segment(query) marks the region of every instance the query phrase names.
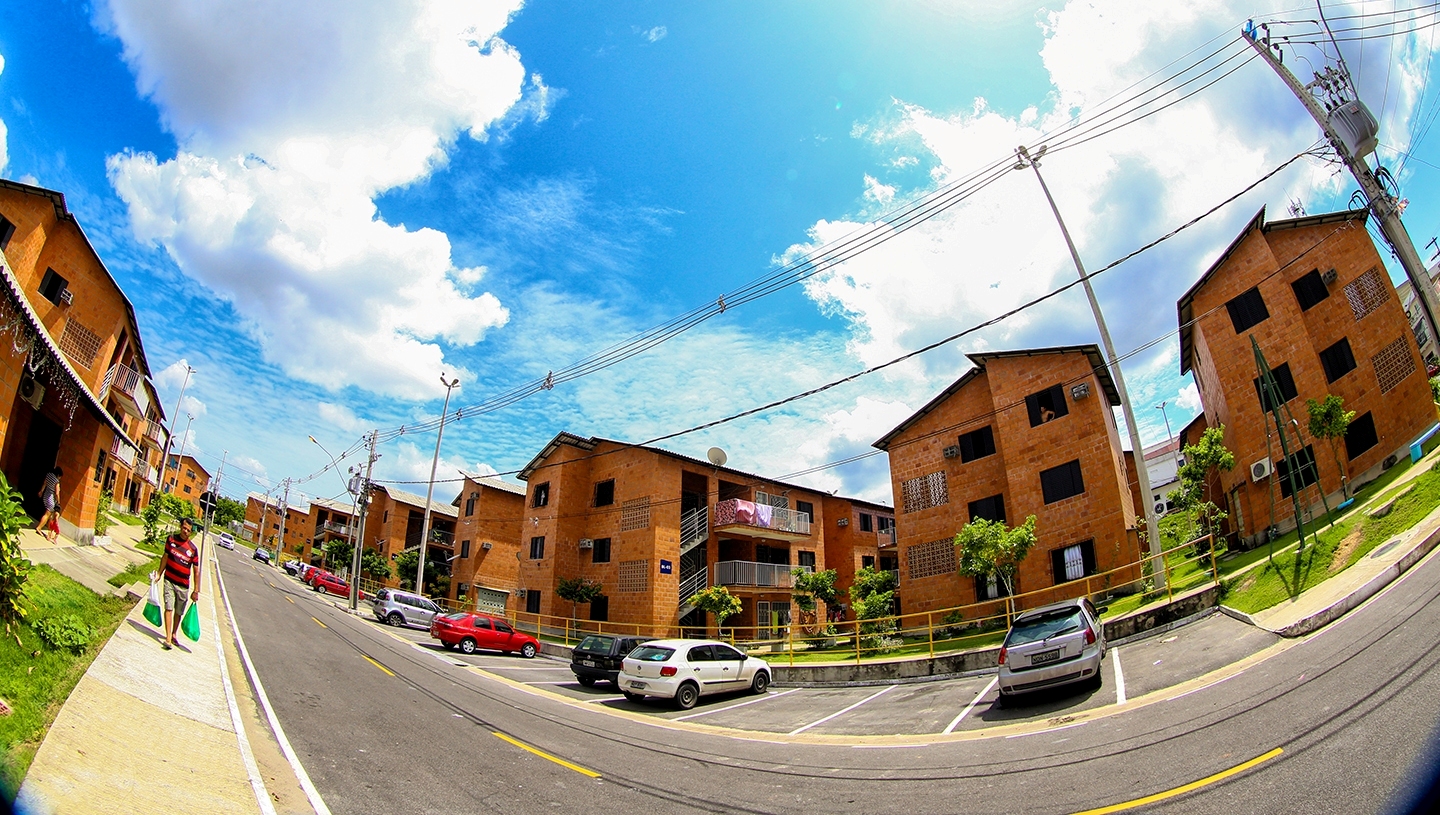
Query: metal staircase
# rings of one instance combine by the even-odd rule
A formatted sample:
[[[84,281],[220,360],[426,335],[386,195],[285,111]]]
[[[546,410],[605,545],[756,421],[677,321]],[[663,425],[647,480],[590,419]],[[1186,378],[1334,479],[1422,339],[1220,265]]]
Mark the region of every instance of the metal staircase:
[[[709,536],[708,507],[700,506],[683,514],[681,521],[680,552],[680,581],[678,603],[678,618],[682,619],[695,610],[695,606],[689,602],[694,595],[709,585],[709,575],[706,560],[706,549],[705,544]]]

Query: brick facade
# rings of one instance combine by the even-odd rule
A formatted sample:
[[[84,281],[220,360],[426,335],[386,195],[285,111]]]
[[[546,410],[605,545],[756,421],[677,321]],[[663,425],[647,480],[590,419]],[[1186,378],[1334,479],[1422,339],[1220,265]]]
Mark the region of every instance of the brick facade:
[[[180,456],[172,453],[165,474],[165,487],[173,495],[191,504],[194,508],[196,517],[201,517],[200,497],[208,489],[210,482],[210,474],[195,458],[189,455]]]
[[[453,562],[449,599],[465,607],[494,608],[500,607],[515,612],[515,591],[518,587],[519,565],[517,555],[521,550],[521,521],[525,504],[525,488],[495,479],[467,476],[460,492],[452,503],[458,513],[455,526],[456,558]]]
[[[899,571],[895,532],[895,512],[891,507],[850,498],[827,496],[824,500],[824,516],[830,525],[824,531],[825,566],[837,572],[836,586],[839,603],[847,608],[846,619],[853,619],[853,614],[848,612],[850,602],[848,592],[854,581],[855,573],[867,565],[882,570]]]
[[[1089,543],[1092,551],[1084,560],[1084,574],[1108,571],[1139,560],[1138,541],[1134,534],[1135,511],[1112,408],[1119,400],[1096,345],[971,355],[974,367],[931,402],[874,445],[888,452],[895,499],[902,610],[906,613],[929,611],[977,602],[977,582],[957,574],[953,538],[971,518],[972,503],[978,512],[994,512],[996,495],[1003,503],[1005,522],[1013,527],[1032,514],[1037,517],[1037,545],[1021,565],[1015,591],[1026,592],[1062,584],[1069,572],[1056,576],[1054,552]],[[1071,474],[1077,462],[1084,491],[1046,503],[1041,472]],[[914,500],[916,482],[929,480],[945,484],[941,501]],[[1027,399],[1043,392],[1059,402]],[[938,497],[932,487],[924,497]]]
[[[1365,211],[1337,213],[1266,223],[1263,209],[1178,304],[1181,326],[1181,372],[1193,372],[1204,405],[1206,424],[1225,426],[1225,443],[1238,459],[1235,471],[1219,475],[1222,499],[1242,540],[1254,544],[1272,523],[1284,530],[1294,526],[1292,501],[1281,496],[1279,476],[1252,477],[1255,462],[1283,460],[1274,434],[1254,385],[1258,373],[1250,337],[1257,341],[1271,370],[1286,366],[1295,394],[1285,404],[1299,424],[1287,435],[1292,446],[1312,447],[1319,483],[1301,490],[1302,506],[1318,508],[1322,489],[1334,507],[1341,489],[1340,475],[1328,441],[1310,437],[1305,400],[1335,393],[1356,416],[1349,440],[1337,443],[1343,472],[1355,484],[1374,478],[1390,455],[1403,455],[1410,442],[1436,422],[1436,414],[1412,330],[1365,226]],[[1243,327],[1238,330],[1231,303],[1256,301],[1263,302],[1263,312],[1241,311]],[[1328,351],[1331,367],[1328,373],[1320,353]],[[1276,480],[1272,507],[1271,478]]]
[[[377,551],[392,564],[392,575],[384,581],[387,586],[396,587],[401,585],[400,576],[394,566],[395,559],[402,551],[419,547],[422,535],[425,497],[376,484],[371,487],[370,502],[366,509],[364,548]],[[432,537],[426,549],[438,551],[448,557],[453,555],[456,510],[453,505],[432,499],[430,504]],[[435,576],[428,551],[425,578],[428,585]]]

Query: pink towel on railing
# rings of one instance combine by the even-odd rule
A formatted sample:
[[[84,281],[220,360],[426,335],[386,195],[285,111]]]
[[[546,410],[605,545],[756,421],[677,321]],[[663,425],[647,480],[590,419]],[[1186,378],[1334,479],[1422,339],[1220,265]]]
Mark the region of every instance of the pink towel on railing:
[[[773,507],[765,504],[755,504],[755,525],[761,527],[770,528],[773,515]]]
[[[736,500],[735,505],[735,518],[737,522],[747,524],[754,524],[756,512],[756,506],[753,502],[745,500]]]

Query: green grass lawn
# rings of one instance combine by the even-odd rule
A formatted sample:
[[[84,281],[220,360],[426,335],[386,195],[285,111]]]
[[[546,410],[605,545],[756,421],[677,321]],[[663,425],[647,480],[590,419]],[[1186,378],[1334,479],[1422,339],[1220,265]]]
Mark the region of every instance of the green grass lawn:
[[[14,627],[0,641],[0,696],[10,703],[14,714],[0,718],[0,786],[11,801],[59,708],[114,631],[133,606],[119,598],[101,596],[49,567],[40,564],[33,569],[26,587],[30,624],[52,615],[75,614],[95,632],[90,644],[79,654],[66,650],[50,650],[28,623]]]
[[[150,572],[159,570],[162,559],[158,556],[145,563],[129,565],[126,570],[108,579],[109,584],[119,587],[135,582],[148,583]]]
[[[1414,487],[1396,500],[1393,510],[1381,519],[1359,514],[1312,537],[1308,535],[1304,551],[1293,550],[1277,554],[1272,561],[1254,571],[1226,579],[1226,605],[1248,613],[1262,611],[1299,594],[1359,561],[1376,547],[1412,527],[1440,505],[1440,474],[1432,470],[1414,480]],[[1346,539],[1353,535],[1357,536],[1346,545]]]

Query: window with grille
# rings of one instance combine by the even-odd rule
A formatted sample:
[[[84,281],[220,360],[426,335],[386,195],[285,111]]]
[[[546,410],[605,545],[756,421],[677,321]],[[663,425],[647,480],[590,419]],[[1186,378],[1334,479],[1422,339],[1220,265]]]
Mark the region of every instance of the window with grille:
[[[650,524],[650,498],[646,497],[635,499],[623,503],[621,513],[621,531],[627,531],[648,528]]]
[[[975,580],[977,602],[1001,598],[1010,594],[1006,589],[1004,582],[999,579],[998,575],[993,574],[977,576]]]
[[[461,544],[461,550],[460,557],[463,559],[470,557],[471,540],[463,540]]]
[[[1097,572],[1093,541],[1091,540],[1051,551],[1052,571],[1056,584],[1079,579]]]
[[[467,498],[465,506],[465,516],[473,516],[476,502],[476,498],[473,494]]]
[[[980,518],[1003,523],[1006,519],[1004,503],[1002,493],[989,497],[970,502],[968,506],[969,514],[972,521]]]
[[[1287,459],[1276,461],[1275,476],[1280,479],[1281,493],[1282,497],[1290,497],[1293,491],[1290,478],[1290,470],[1295,470],[1295,486],[1300,489],[1313,484],[1318,480],[1318,473],[1312,445],[1308,445],[1303,449],[1293,454]]]
[[[949,503],[948,488],[944,471],[940,471],[902,482],[903,511],[909,513]]]
[[[1386,301],[1389,291],[1389,282],[1382,275],[1377,267],[1369,270],[1347,285],[1344,290],[1356,321],[1358,321],[1381,306]]]
[[[1346,452],[1347,458],[1352,460],[1378,444],[1378,437],[1372,413],[1367,412],[1350,422],[1345,437]]]
[[[60,349],[76,364],[88,370],[92,365],[100,350],[101,344],[101,337],[75,319],[68,319],[59,342]]]
[[[966,463],[974,460],[992,455],[996,452],[992,427],[987,426],[977,430],[962,434],[958,438],[962,463]]]
[[[541,605],[541,591],[533,589],[526,591],[526,613],[536,614],[540,613]]]
[[[43,278],[38,292],[48,300],[57,305],[60,304],[62,293],[68,288],[68,281],[52,268],[47,270]]]
[[[1287,362],[1271,368],[1271,373],[1274,378],[1274,384],[1278,389],[1281,403],[1287,402],[1297,397],[1298,392]],[[1273,394],[1268,395],[1262,387],[1262,381],[1260,377],[1256,377],[1253,381],[1263,411],[1268,412],[1272,411],[1276,406],[1273,400]]]
[[[1291,284],[1298,303],[1302,310],[1308,310],[1329,297],[1329,292],[1318,269],[1311,271]]]
[[[812,502],[802,501],[796,501],[796,511],[806,516],[807,521],[813,522],[814,518],[814,508]]]
[[[893,517],[885,516],[877,516],[877,528],[882,534],[894,528],[895,522]]]
[[[1348,338],[1343,338],[1328,348],[1320,352],[1320,359],[1326,375],[1327,382],[1332,383],[1350,371],[1356,369],[1356,364]]]
[[[1068,414],[1068,404],[1065,398],[1064,387],[1060,385],[1055,385],[1042,391],[1030,395],[1025,398],[1031,426],[1034,427],[1064,416]]]
[[[1237,296],[1226,303],[1226,307],[1236,333],[1240,333],[1267,319],[1270,315],[1257,286]]]
[[[814,551],[799,551],[797,565],[814,569],[816,565],[816,556]]]
[[[648,560],[635,560],[620,563],[618,567],[618,590],[622,593],[642,593],[648,590]]]
[[[906,550],[909,578],[913,580],[954,572],[957,567],[953,537],[939,540],[912,546]]]
[[[1414,358],[1403,336],[1384,348],[1372,358],[1372,361],[1381,392],[1385,393],[1393,389],[1416,369]]]
[[[755,494],[755,503],[763,505],[767,505],[775,507],[788,508],[789,503],[787,497],[783,495],[778,495],[757,491]]]
[[[1044,503],[1049,504],[1084,493],[1085,489],[1078,459],[1056,467],[1041,471],[1040,476]]]

